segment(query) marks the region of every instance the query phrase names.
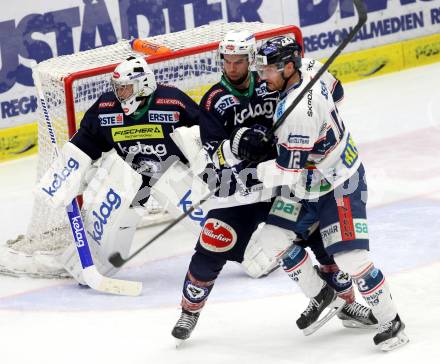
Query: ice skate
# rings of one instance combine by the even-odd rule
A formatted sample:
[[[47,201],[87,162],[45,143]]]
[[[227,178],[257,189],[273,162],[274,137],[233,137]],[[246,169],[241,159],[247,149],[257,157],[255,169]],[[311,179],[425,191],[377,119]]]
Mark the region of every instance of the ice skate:
[[[374,341],[375,345],[379,347],[383,351],[390,351],[404,345],[409,342],[409,340],[404,331],[405,325],[397,314],[396,317],[392,320],[380,325],[378,329],[378,333],[374,337]]]
[[[326,284],[321,290],[318,295],[311,299],[307,308],[296,322],[299,329],[303,330],[304,335],[310,335],[316,331],[335,315],[342,310],[345,302],[342,298],[338,297],[334,289]],[[326,308],[330,308],[324,315],[323,313]]]
[[[198,312],[195,313],[182,309],[181,315],[177,322],[172,331],[172,336],[176,338],[176,347],[180,346],[182,342],[190,337],[191,333],[195,327],[197,323],[200,313]]]
[[[355,301],[353,303],[345,305],[340,312],[337,313],[337,317],[342,321],[343,326],[349,328],[372,329],[378,329],[378,321],[374,316],[371,309],[362,305]]]

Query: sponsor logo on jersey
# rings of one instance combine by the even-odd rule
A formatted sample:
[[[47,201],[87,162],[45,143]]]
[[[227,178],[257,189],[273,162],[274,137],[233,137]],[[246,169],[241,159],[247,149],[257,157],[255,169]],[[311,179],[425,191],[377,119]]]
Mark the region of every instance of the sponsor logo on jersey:
[[[217,219],[211,218],[206,221],[202,231],[200,235],[200,244],[206,249],[210,251],[217,252],[223,252],[231,250],[235,245],[237,241],[237,235],[234,229],[229,225]]]
[[[367,223],[355,223],[355,231],[357,234],[360,233],[368,233],[368,227]]]
[[[190,198],[192,191],[190,188],[184,195],[179,202],[179,207],[181,206],[183,213],[187,213],[192,206],[193,202]],[[193,211],[189,214],[189,218],[192,220],[197,222],[202,226],[204,225],[206,217],[204,211],[199,207]]]
[[[291,144],[297,144],[306,145],[308,144],[310,139],[309,136],[308,136],[293,134],[290,133],[288,136],[288,143]]]
[[[169,98],[157,98],[154,102],[158,105],[173,105],[181,107],[181,108],[186,109],[186,105],[181,101],[177,99]]]
[[[129,140],[144,139],[163,139],[164,137],[163,130],[161,125],[149,124],[149,125],[122,127],[113,128],[111,129],[113,141],[117,142]]]
[[[81,220],[80,216],[76,216],[71,219],[71,227],[72,225],[75,241],[76,246],[80,248],[84,246],[85,244],[84,228]]]
[[[255,105],[249,104],[248,107],[236,113],[234,119],[234,124],[239,125],[243,124],[247,119],[251,118],[255,118],[259,116],[264,116],[267,118],[272,118],[274,113],[275,101],[265,101],[264,103]]]
[[[122,113],[114,113],[112,114],[99,114],[98,117],[101,126],[110,126],[123,125],[124,123],[124,118]]]
[[[312,98],[313,100],[313,91],[314,90],[310,89],[307,94],[307,114],[309,117],[313,117]]]
[[[148,114],[149,123],[150,122],[171,123],[175,123],[179,122],[180,118],[180,112],[176,111],[160,111],[150,110]]]
[[[206,110],[209,111],[211,110],[211,107],[213,99],[215,96],[223,91],[222,89],[218,89],[213,91],[212,91],[208,97],[206,102],[205,105]]]
[[[101,240],[104,233],[104,229],[108,222],[108,220],[111,216],[113,211],[119,208],[121,204],[121,198],[111,187],[107,193],[105,199],[101,204],[98,211],[94,210],[92,211],[93,219],[93,228],[92,232],[88,232],[93,239],[99,244]]]
[[[43,187],[42,190],[50,196],[53,197],[57,191],[61,188],[62,184],[66,181],[73,171],[77,170],[79,167],[79,162],[74,159],[75,158],[70,158],[67,162],[66,166],[60,171],[55,173],[54,172],[52,184],[46,188]]]
[[[232,106],[240,104],[239,99],[236,97],[232,95],[228,94],[223,96],[215,103],[214,108],[220,115],[224,115],[225,111]]]
[[[339,222],[328,226],[320,230],[323,242],[325,247],[329,247],[329,246],[338,242],[342,241],[342,237],[341,235]]]
[[[104,101],[99,103],[98,108],[113,108],[116,104],[116,102],[114,101]]]
[[[343,163],[347,168],[351,168],[354,165],[358,158],[358,151],[356,146],[350,134],[348,136],[345,148],[341,155],[341,158]]]
[[[135,145],[123,145],[120,143],[116,143],[121,152],[125,154],[131,154],[156,155],[160,157],[167,155],[167,150],[165,144],[155,144],[157,145],[149,144],[143,144],[138,141]]]
[[[259,87],[258,87],[255,89],[257,96],[265,96],[268,92],[266,83],[261,84]]]
[[[277,197],[273,203],[270,213],[271,214],[290,221],[297,221],[299,214],[301,210],[301,204],[292,201],[287,199],[283,199],[282,197]]]

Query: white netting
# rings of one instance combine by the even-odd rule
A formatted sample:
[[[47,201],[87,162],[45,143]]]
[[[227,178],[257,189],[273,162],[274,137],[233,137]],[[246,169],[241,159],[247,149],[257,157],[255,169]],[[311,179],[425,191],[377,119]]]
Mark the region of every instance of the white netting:
[[[122,41],[116,44],[74,54],[50,59],[37,65],[33,72],[38,74],[46,100],[58,143],[60,147],[69,139],[67,124],[65,77],[86,71],[87,76],[73,82],[72,92],[74,104],[74,124],[78,125],[84,113],[102,93],[110,90],[109,80],[112,69],[107,68],[107,72],[91,75],[94,69],[101,68],[119,63],[131,55],[140,55],[132,50],[128,41]],[[151,65],[158,82],[164,84],[173,84],[189,94],[197,103],[210,86],[220,79],[221,70],[218,65],[216,48],[204,47],[194,54],[185,56],[179,56],[179,51],[220,41],[227,31],[234,29],[247,30],[256,33],[283,28],[278,34],[287,34],[285,26],[254,22],[252,23],[218,23],[179,32],[147,38],[150,42],[166,46],[173,51],[167,59]],[[0,250],[0,272],[13,273],[24,273],[48,276],[58,276],[63,269],[55,264],[47,264],[44,268],[32,266],[43,254],[45,263],[48,257],[57,255],[71,242],[66,215],[64,209],[54,210],[37,200],[34,203],[32,218],[26,235],[9,242]],[[42,115],[38,127],[39,150],[37,174],[39,179],[49,167],[55,154]],[[148,224],[165,220],[166,213],[154,202],[150,200],[145,220]],[[4,254],[5,249],[33,263],[29,266],[22,262],[10,264]],[[289,29],[288,34],[296,36],[296,30]]]

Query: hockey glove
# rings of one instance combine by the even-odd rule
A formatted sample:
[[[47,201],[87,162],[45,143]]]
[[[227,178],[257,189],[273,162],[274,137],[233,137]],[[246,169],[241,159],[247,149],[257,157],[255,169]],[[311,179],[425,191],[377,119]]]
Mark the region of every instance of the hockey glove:
[[[230,139],[231,149],[234,156],[242,160],[246,160],[252,162],[258,162],[264,160],[267,156],[271,154],[274,149],[275,141],[274,137],[267,141],[262,140],[266,134],[266,128],[257,124],[250,128],[244,127],[239,127],[232,132]]]

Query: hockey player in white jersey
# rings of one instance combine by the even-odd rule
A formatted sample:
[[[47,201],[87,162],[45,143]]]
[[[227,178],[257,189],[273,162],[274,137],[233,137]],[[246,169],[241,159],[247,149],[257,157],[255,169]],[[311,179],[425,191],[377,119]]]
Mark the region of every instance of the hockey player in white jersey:
[[[318,223],[326,252],[332,256],[340,268],[352,276],[360,292],[372,310],[380,325],[373,342],[383,350],[391,350],[408,342],[404,329],[404,325],[399,316],[383,274],[373,263],[368,253],[369,246],[366,210],[367,189],[364,169],[353,139],[341,119],[325,82],[319,80],[289,115],[276,132],[278,154],[277,158],[260,163],[257,168],[258,177],[266,187],[283,186],[281,199],[290,199],[292,192],[295,197],[296,209],[294,218],[286,219],[281,216],[268,216],[272,237],[275,230],[279,238],[290,229],[306,238],[311,226]],[[257,53],[256,62],[257,70],[261,78],[266,80],[268,89],[281,91],[281,97],[276,109],[274,121],[280,118],[288,107],[314,75],[314,71],[301,66],[301,58],[295,46],[295,40],[289,37],[275,37],[263,44]],[[283,268],[295,280],[306,295],[311,298],[310,304],[298,320],[307,322],[318,319],[316,315],[325,305],[322,291],[323,285],[303,248],[295,245],[281,256]]]

